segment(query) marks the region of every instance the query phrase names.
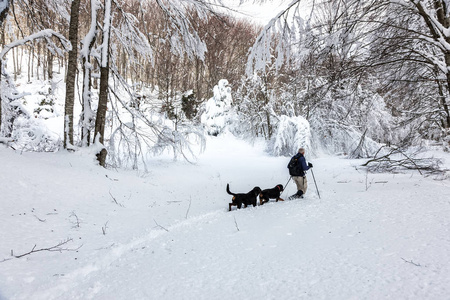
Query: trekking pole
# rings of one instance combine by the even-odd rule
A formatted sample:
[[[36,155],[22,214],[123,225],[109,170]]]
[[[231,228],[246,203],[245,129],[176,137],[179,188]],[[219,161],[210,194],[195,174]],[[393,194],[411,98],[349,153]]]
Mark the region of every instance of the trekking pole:
[[[289,183],[292,177],[291,175],[284,187],[283,191],[280,195],[280,197],[285,190],[286,190],[287,186]]]
[[[319,198],[319,200],[320,198],[321,200],[320,195],[317,185],[314,174],[312,168],[311,169],[311,173],[313,177],[313,178],[316,188]]]

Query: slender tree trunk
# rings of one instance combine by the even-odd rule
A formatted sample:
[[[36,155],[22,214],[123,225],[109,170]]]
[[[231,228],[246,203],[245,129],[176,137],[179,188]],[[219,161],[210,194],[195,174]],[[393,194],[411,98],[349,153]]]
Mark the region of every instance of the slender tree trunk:
[[[51,80],[53,79],[53,55],[50,50],[48,50],[47,59],[47,63],[48,79]]]
[[[16,49],[12,49],[12,59],[13,67],[14,77],[14,81],[17,81],[17,76],[16,59],[16,54],[15,56]]]
[[[42,55],[43,55],[42,59],[43,73],[43,79],[44,81],[47,80],[47,74],[48,68],[47,70],[48,62],[48,57],[46,57],[46,53],[44,45],[42,51],[43,52]]]
[[[92,87],[93,89],[97,89],[99,88],[99,84],[98,80],[99,82],[98,76],[94,76],[96,77],[92,78]],[[99,68],[98,62],[97,59],[94,59],[93,63],[93,67],[92,70],[98,70]]]
[[[32,52],[30,48],[29,52],[29,56],[28,54],[29,58],[28,60],[27,69],[28,83],[31,83],[31,78],[32,62]]]
[[[3,95],[1,88],[1,78],[3,74],[2,70],[3,66],[2,63],[2,59],[0,59],[0,136],[4,136],[2,134],[2,111],[3,99],[2,95]]]
[[[34,52],[35,54],[34,49],[36,48],[32,47],[31,48],[31,60],[32,58],[31,63],[31,67],[30,65],[31,71],[31,78],[35,77],[34,76]]]
[[[38,81],[40,78],[39,73],[39,69],[41,61],[40,56],[40,44],[38,41],[37,46],[37,60],[36,73],[36,77]]]
[[[99,99],[97,112],[95,126],[95,131],[94,140],[99,142],[103,145],[103,149],[97,154],[97,159],[101,166],[105,167],[107,151],[104,147],[104,139],[106,116],[108,97],[109,64],[110,35],[111,29],[110,30],[111,20],[111,0],[105,0],[104,6],[105,8],[105,18],[103,26],[102,43],[102,51],[100,71],[100,80]]]
[[[89,146],[90,142],[90,137],[92,126],[94,116],[91,107],[91,89],[92,85],[91,81],[92,65],[90,61],[91,59],[91,50],[95,42],[97,33],[97,11],[99,7],[97,0],[91,0],[91,27],[88,33],[82,42],[82,55],[83,77],[83,83],[81,125],[81,134],[82,146]]]
[[[73,137],[73,113],[74,105],[75,89],[76,73],[77,69],[78,43],[78,24],[80,0],[72,0],[70,21],[69,28],[69,40],[72,44],[72,48],[68,55],[67,73],[66,82],[65,112],[64,125],[64,147],[66,149],[74,144]]]
[[[5,8],[0,13],[0,23],[1,39],[0,50],[4,48],[5,43],[5,39],[4,32],[3,22],[6,18],[8,14],[10,5],[13,4],[8,0],[0,0],[0,4],[4,5]],[[3,68],[2,61],[0,58],[0,136],[2,132],[2,112],[3,96],[2,98],[3,93],[1,89],[1,84],[3,73]]]

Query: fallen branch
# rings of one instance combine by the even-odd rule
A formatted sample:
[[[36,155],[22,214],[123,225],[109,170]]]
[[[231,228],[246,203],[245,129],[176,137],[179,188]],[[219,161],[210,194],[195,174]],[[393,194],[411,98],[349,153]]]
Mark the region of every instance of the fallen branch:
[[[68,248],[64,248],[61,246],[65,245],[70,242],[74,240],[70,238],[60,242],[56,245],[50,247],[44,248],[36,249],[37,245],[35,244],[31,251],[25,253],[20,255],[16,255],[13,257],[18,258],[19,258],[35,253],[43,251],[55,252],[56,251],[60,252],[65,251],[75,251],[79,250],[82,246],[81,244],[78,248],[72,249]]]
[[[412,265],[420,267],[422,265],[413,262],[412,260],[408,261],[403,258],[400,258],[407,263],[414,264]]]
[[[14,139],[10,138],[2,137],[0,137],[0,144],[2,143],[6,145],[8,145],[8,143],[13,142],[14,142]]]
[[[112,178],[111,178],[107,175],[105,175],[106,177],[112,181],[118,181],[118,179]]]
[[[373,158],[361,165],[367,167],[367,170],[371,172],[395,172],[402,169],[411,170],[417,170],[422,176],[425,173],[429,175],[436,174],[444,174],[449,170],[441,169],[442,160],[430,157],[428,158],[415,158],[418,152],[407,155],[402,149],[394,147],[390,148],[383,146],[377,152]],[[389,149],[385,155],[378,156],[383,148]]]
[[[157,226],[158,227],[168,232],[169,232],[169,230],[162,226],[157,223],[155,219],[153,219],[155,223]]]
[[[124,207],[124,205],[119,203],[118,202],[113,195],[112,196],[110,189],[109,192],[110,195],[113,200],[113,202],[122,207]]]
[[[102,228],[103,235],[106,235],[106,229],[108,228],[107,225],[109,221],[107,221]]]
[[[46,219],[41,219],[35,215],[34,216],[35,218],[41,222],[46,222]]]
[[[74,228],[79,228],[80,226],[80,222],[78,217],[74,211],[73,211],[69,217],[69,218],[71,217],[75,217],[76,221],[73,223],[75,224]]]
[[[185,218],[187,219],[188,215],[191,205],[191,200],[192,200],[190,196],[189,204],[186,214]]]
[[[234,215],[234,219],[235,225],[237,229],[237,231],[241,231],[240,230],[238,226],[238,224]]]

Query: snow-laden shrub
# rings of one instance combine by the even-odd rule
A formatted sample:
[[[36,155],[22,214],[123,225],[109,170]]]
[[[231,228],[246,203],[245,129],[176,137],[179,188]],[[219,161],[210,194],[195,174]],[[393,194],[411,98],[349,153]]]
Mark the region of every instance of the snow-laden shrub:
[[[26,114],[22,114],[15,119],[11,138],[15,141],[11,144],[15,149],[19,149],[22,151],[41,151],[50,152],[57,151],[61,145],[61,140],[57,134],[49,130],[45,124],[39,119],[29,118]]]
[[[373,155],[380,147],[384,143],[389,143],[394,142],[396,138],[392,133],[393,117],[387,109],[383,98],[378,94],[370,90],[370,87],[365,87],[350,81],[345,81],[321,94],[321,99],[315,100],[316,106],[309,114],[309,119],[311,127],[313,148],[317,151],[323,152],[329,154],[343,154],[353,158],[368,157]]]
[[[289,156],[297,153],[299,148],[305,148],[308,152],[311,148],[311,139],[310,124],[304,117],[300,116],[290,117],[284,115],[280,116],[275,135],[269,143],[269,152],[276,156]]]
[[[228,117],[227,113],[231,110],[232,98],[231,93],[231,89],[226,79],[221,79],[218,84],[213,88],[214,96],[208,100],[205,104],[204,108],[204,112],[201,116],[201,122],[205,127],[209,135],[213,135],[216,136],[222,132],[225,127],[227,123]]]

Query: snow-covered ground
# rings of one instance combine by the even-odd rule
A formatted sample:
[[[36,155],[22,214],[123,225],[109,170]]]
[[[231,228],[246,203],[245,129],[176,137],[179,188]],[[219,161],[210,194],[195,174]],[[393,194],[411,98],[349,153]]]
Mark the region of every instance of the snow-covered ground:
[[[450,180],[438,181],[412,172],[405,174],[369,174],[357,167],[362,161],[333,157],[311,159],[321,198],[317,194],[309,172],[309,189],[304,199],[281,202],[227,212],[231,196],[225,193],[226,183],[236,192],[247,192],[257,185],[265,189],[288,181],[287,165],[289,158],[267,156],[260,144],[250,145],[229,135],[208,139],[206,150],[194,165],[158,157],[149,163],[150,173],[103,169],[95,165],[93,154],[86,150],[73,153],[27,153],[15,152],[0,145],[0,262],[0,299],[328,299],[448,299],[450,290]],[[54,246],[69,239],[62,252],[39,251],[16,259],[10,256]],[[292,181],[284,192],[283,199],[296,191]],[[436,152],[445,159],[450,168],[450,155]]]

